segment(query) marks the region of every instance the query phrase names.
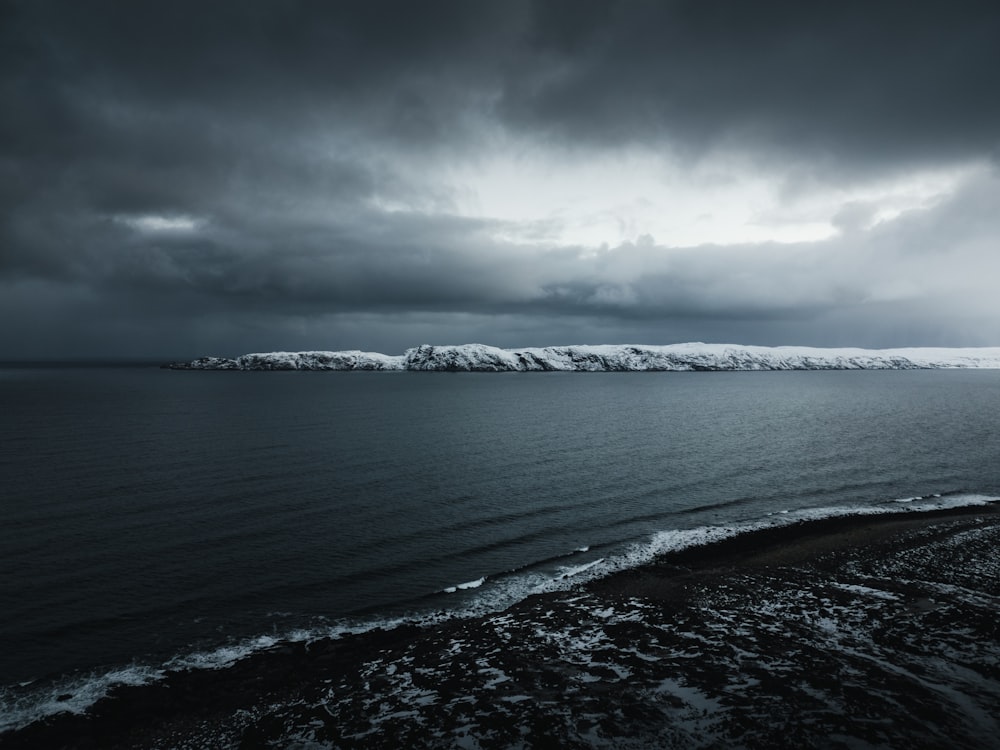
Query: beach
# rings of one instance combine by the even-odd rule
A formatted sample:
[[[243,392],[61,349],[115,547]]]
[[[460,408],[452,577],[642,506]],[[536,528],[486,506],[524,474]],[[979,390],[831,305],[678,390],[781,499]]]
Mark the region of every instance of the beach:
[[[0,736],[0,747],[160,748],[177,747],[872,747],[1000,747],[1000,558],[1000,514],[995,504],[930,512],[837,517],[761,530],[660,556],[654,562],[553,593],[532,596],[501,612],[424,627],[410,626],[312,642],[281,644],[222,669],[176,672],[151,685],[117,688],[83,715],[64,713]]]

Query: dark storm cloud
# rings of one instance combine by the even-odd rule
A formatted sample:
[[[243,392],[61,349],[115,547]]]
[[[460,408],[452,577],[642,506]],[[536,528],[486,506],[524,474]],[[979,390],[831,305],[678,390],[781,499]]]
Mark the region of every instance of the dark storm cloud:
[[[273,128],[270,136],[292,135],[300,128],[338,127],[361,119],[363,126],[412,141],[425,133],[440,136],[441,116],[453,114],[482,82],[483,65],[462,65],[492,55],[494,44],[505,44],[501,31],[506,24],[497,7],[464,3],[263,3],[127,2],[95,3],[19,3],[9,10],[4,39],[7,92],[20,100],[13,126],[23,145],[52,153],[52,146],[74,152],[80,145],[97,148],[110,143],[107,131],[87,132],[88,119],[105,116],[119,126],[142,128],[143,120],[174,116],[194,119],[223,131],[242,119],[256,119]]]
[[[548,75],[520,79],[507,108],[524,122],[574,133],[581,131],[595,139],[643,137],[666,133],[697,150],[721,138],[743,139],[780,150],[821,149],[836,157],[876,159],[936,158],[993,151],[997,149],[1000,101],[992,94],[1000,61],[1000,47],[994,43],[1000,28],[1000,8],[993,3],[806,2],[764,2],[593,3],[572,22],[576,2],[541,4],[532,40],[535,53],[548,61]]]
[[[698,148],[721,138],[749,139],[784,148],[826,148],[835,156],[901,158],[988,151],[998,148],[1000,102],[994,92],[1000,60],[1000,7],[990,2],[627,2],[542,2],[472,3],[456,2],[114,3],[26,2],[6,5],[3,41],[4,95],[18,105],[5,114],[4,141],[32,155],[60,159],[87,150],[129,149],[118,137],[187,121],[203,135],[191,141],[182,127],[173,138],[154,138],[143,155],[150,159],[186,154],[192,158],[242,120],[254,120],[273,138],[323,129],[353,127],[411,145],[447,142],[469,135],[470,117],[486,116],[527,132],[606,141],[658,139]]]
[[[875,232],[850,233],[873,216],[863,204],[841,215],[842,236],[816,245],[660,248],[642,243],[601,250],[503,242],[504,222],[456,217],[450,189],[421,179],[422,169],[488,148],[496,132],[585,158],[632,142],[695,158],[720,147],[745,152],[763,161],[820,164],[847,174],[997,156],[1000,100],[995,94],[1000,60],[1000,7],[992,3],[493,2],[38,2],[0,4],[0,310],[8,321],[0,341],[7,351],[103,347],[128,351],[158,342],[179,352],[239,335],[241,328],[313,335],[350,318],[356,331],[312,346],[367,346],[363,332],[430,315],[443,330],[490,332],[461,316],[498,316],[527,338],[509,344],[559,343],[566,317],[611,335],[671,320],[684,332],[688,321],[740,323],[819,320],[916,294],[927,287],[921,274],[937,274],[955,297],[963,277],[940,258],[975,265],[997,227],[990,205],[997,181],[985,179],[947,204]]]

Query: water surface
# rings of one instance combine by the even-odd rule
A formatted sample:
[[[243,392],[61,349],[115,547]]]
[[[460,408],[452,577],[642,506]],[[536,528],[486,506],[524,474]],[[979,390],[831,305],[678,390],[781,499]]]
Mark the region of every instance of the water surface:
[[[0,459],[3,523],[0,527],[0,672],[6,684],[132,664],[159,664],[176,656],[257,636],[405,612],[448,609],[478,598],[501,605],[528,593],[539,581],[618,555],[659,531],[746,522],[793,509],[877,504],[934,493],[1000,493],[1000,373],[989,371],[451,374],[441,373],[175,372],[149,368],[0,368]],[[448,595],[441,590],[483,578],[483,585]]]

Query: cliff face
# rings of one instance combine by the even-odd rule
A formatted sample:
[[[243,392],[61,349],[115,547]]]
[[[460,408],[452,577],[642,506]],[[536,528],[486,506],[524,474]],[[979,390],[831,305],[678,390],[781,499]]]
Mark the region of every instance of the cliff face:
[[[622,345],[590,345],[513,349],[504,349],[478,344],[446,346],[422,345],[408,350],[400,356],[358,351],[324,352],[281,352],[248,354],[235,358],[202,357],[193,361],[164,365],[172,369],[229,370],[387,370],[496,372],[531,371],[720,371],[799,370],[984,368],[1000,369],[1000,348],[921,348],[870,350],[850,348],[766,347],[717,344],[687,343],[664,346]]]

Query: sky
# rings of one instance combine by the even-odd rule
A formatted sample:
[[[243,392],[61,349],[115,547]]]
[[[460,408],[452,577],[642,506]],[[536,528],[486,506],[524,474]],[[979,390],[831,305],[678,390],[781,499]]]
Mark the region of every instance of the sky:
[[[419,344],[485,343],[504,347],[610,343],[659,344],[693,341],[743,344],[883,347],[1000,345],[1000,6],[997,2],[664,0],[660,2],[561,0],[338,2],[0,0],[0,359],[231,356],[251,351],[361,349],[396,354]]]

